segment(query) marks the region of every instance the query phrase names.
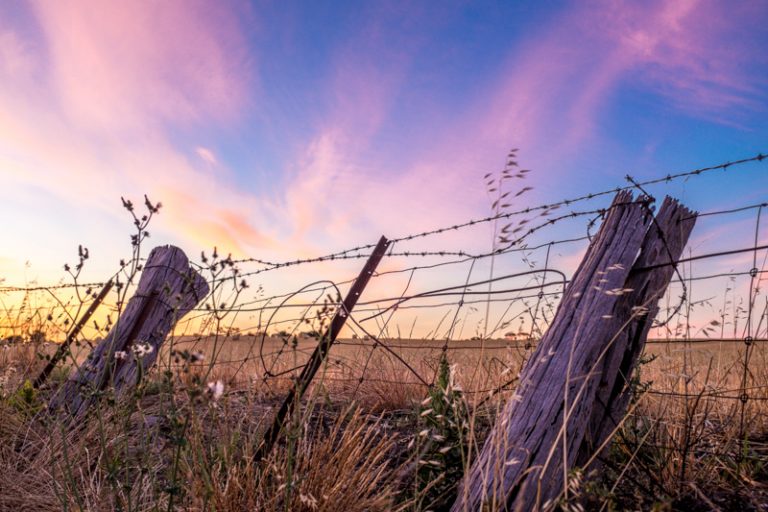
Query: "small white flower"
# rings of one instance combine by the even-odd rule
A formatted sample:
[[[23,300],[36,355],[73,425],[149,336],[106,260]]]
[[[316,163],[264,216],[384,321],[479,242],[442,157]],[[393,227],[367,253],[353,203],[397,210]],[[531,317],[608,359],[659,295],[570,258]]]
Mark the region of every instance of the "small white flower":
[[[223,394],[224,390],[224,385],[221,380],[216,380],[218,381],[212,382],[207,383],[208,391],[211,395],[214,401],[219,400]]]
[[[114,355],[115,359],[118,360],[123,360],[127,358],[128,356],[127,352],[123,351],[116,351]]]
[[[141,358],[151,353],[155,349],[152,345],[145,341],[141,342],[137,342],[132,348],[132,350],[136,356],[136,357]]]

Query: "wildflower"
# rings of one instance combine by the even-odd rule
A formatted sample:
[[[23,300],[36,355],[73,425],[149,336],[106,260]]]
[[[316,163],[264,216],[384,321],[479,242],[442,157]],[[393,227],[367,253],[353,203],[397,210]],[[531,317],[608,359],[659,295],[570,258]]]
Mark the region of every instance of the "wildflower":
[[[114,358],[117,360],[123,360],[127,358],[128,356],[127,352],[125,351],[116,351],[114,355]]]
[[[151,353],[155,349],[152,345],[145,341],[141,342],[135,344],[132,349],[137,358],[141,358]]]
[[[223,394],[224,390],[224,385],[221,380],[216,380],[218,381],[212,382],[207,383],[208,391],[213,399],[215,401],[219,400]]]

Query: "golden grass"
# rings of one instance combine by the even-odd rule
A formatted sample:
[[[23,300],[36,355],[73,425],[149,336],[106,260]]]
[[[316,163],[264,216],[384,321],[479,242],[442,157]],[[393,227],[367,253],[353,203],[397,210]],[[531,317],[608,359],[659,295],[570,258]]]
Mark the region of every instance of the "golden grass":
[[[146,382],[140,398],[113,406],[106,402],[83,423],[72,429],[44,415],[35,415],[47,395],[45,390],[28,404],[15,392],[25,379],[32,378],[44,363],[35,355],[52,347],[25,345],[0,350],[0,472],[0,510],[260,510],[419,510],[412,474],[422,453],[408,445],[424,427],[418,412],[428,388],[392,354],[359,340],[348,340],[334,347],[283,440],[263,464],[253,464],[252,456],[295,371],[267,380],[252,337],[241,336],[239,340],[178,338],[169,343],[159,361],[159,370]],[[764,344],[755,345],[747,378],[749,400],[743,407],[738,398],[743,372],[744,345],[728,342],[700,344],[650,344],[645,352],[657,357],[640,368],[641,381],[652,384],[652,392],[644,393],[619,430],[600,474],[585,474],[583,485],[570,498],[598,509],[703,506],[756,508],[768,502],[764,495],[768,478],[768,369]],[[495,341],[480,347],[477,342],[450,342],[446,355],[453,365],[456,382],[473,411],[473,427],[465,448],[474,452],[514,385],[514,380],[529,351],[520,345]],[[387,342],[428,384],[434,380],[442,350],[441,343],[391,340]],[[294,348],[273,337],[266,342],[264,353],[282,352],[277,360],[264,358],[274,374],[303,364],[314,342],[302,339]],[[205,394],[206,383],[220,379],[226,382],[226,396],[217,401]],[[205,359],[191,364],[174,358],[170,350],[204,353]],[[163,382],[161,374],[171,369],[172,380]]]

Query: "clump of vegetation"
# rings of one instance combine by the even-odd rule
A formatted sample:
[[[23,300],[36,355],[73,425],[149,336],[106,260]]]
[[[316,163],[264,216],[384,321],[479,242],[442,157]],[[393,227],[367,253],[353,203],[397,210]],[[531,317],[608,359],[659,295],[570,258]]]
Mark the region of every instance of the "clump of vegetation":
[[[24,416],[33,416],[39,412],[42,409],[43,405],[40,400],[37,390],[33,388],[32,383],[28,378],[17,391],[8,398],[9,405]]]
[[[416,476],[414,482],[417,510],[448,510],[455,497],[457,486],[463,477],[467,468],[471,416],[461,388],[456,381],[455,368],[450,365],[446,355],[442,354],[439,363],[436,383],[429,391],[429,396],[420,404],[418,427],[419,431],[412,442],[412,447],[418,455]]]

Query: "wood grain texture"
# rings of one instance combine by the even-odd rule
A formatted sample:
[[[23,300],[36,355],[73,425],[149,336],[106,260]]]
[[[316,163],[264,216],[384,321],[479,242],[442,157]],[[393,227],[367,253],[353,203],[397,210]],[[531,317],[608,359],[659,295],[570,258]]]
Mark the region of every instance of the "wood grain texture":
[[[549,507],[561,492],[568,472],[610,433],[615,418],[620,418],[626,406],[626,382],[638,358],[649,327],[648,316],[636,316],[634,306],[646,306],[654,314],[658,299],[666,288],[673,270],[667,266],[647,272],[632,271],[651,264],[672,261],[678,259],[693,226],[690,212],[673,200],[666,199],[655,221],[644,196],[635,200],[629,191],[617,193],[599,230],[565,292],[552,323],[520,376],[520,385],[502,412],[461,487],[452,511],[499,510],[537,510]]]
[[[51,401],[49,408],[53,410],[63,407],[75,418],[82,416],[105,389],[112,388],[118,397],[134,387],[141,375],[146,374],[155,362],[159,349],[176,323],[203,299],[209,291],[208,283],[190,266],[186,256],[181,249],[173,246],[159,246],[152,250],[144,266],[136,291],[108,335],[96,347],[82,366],[65,382]],[[138,343],[152,348],[141,357],[135,357],[133,349]],[[116,359],[115,352],[125,352],[127,357]]]

